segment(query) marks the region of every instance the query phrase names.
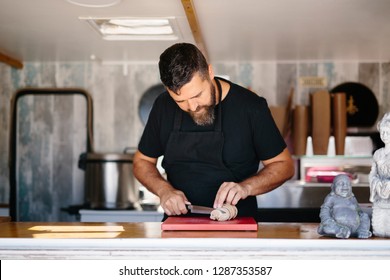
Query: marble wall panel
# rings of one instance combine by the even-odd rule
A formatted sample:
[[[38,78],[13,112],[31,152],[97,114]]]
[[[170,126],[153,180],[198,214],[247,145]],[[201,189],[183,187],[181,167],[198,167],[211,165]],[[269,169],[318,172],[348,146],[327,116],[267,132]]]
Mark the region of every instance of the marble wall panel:
[[[359,66],[359,72],[358,81],[363,84],[370,88],[372,90],[378,100],[380,94],[379,90],[380,82],[380,64],[378,63],[360,63]]]
[[[380,89],[381,89],[379,97],[380,111],[380,117],[382,117],[386,112],[390,112],[390,63],[383,63],[381,66],[381,74],[380,79],[381,77],[381,82]]]
[[[214,69],[214,74],[217,76],[226,76],[232,81],[236,81],[238,84],[238,79],[237,64],[239,63],[228,62],[230,63],[217,63],[213,65]]]
[[[269,105],[274,105],[277,103],[276,92],[277,78],[276,74],[277,64],[269,62],[271,63],[253,63],[251,87],[254,92],[263,97],[266,98]]]
[[[143,131],[144,126],[141,121],[139,113],[139,103],[144,93],[152,86],[161,84],[159,76],[157,64],[141,65],[131,64],[129,67],[129,74],[122,78],[126,80],[126,82],[120,90],[122,91],[124,96],[127,98],[128,102],[123,113],[124,116],[118,115],[117,118],[118,120],[116,128],[117,134],[122,136],[118,138],[118,146],[122,149],[126,147],[137,147],[138,143]],[[119,107],[124,107],[119,105],[124,103],[118,98],[116,101]]]
[[[116,75],[122,75],[121,69],[115,66],[96,66],[92,68],[93,74],[91,82],[93,86],[89,85],[89,92],[92,94],[94,107],[94,136],[95,152],[113,152],[112,147],[114,144],[114,114],[116,109],[115,107],[115,93]]]
[[[372,91],[379,102],[380,96],[380,64],[378,63],[360,63],[359,66],[359,82],[365,85],[372,90]],[[380,107],[379,111],[381,112],[384,109],[380,108],[383,107],[378,103],[379,107]]]
[[[52,95],[38,96],[34,95],[21,97],[18,103],[18,115],[17,124],[18,128],[17,147],[17,163],[18,167],[17,178],[19,194],[19,211],[21,220],[58,220],[63,214],[60,210],[74,204],[81,204],[83,200],[83,178],[81,170],[76,170],[78,157],[85,149],[86,143],[86,130],[84,126],[82,135],[77,132],[83,129],[74,129],[74,118],[86,118],[86,108],[82,113],[74,112],[74,101],[86,103],[83,96],[74,97],[70,95]],[[82,146],[77,142],[83,137]],[[77,174],[78,180],[72,180]]]
[[[276,88],[276,77],[277,77],[276,73],[277,63],[263,63],[259,62],[249,63],[238,63],[230,62],[225,64],[219,63],[214,66],[215,76],[226,76],[232,81],[242,86],[250,89],[257,94],[261,96],[265,97],[270,105],[275,105],[277,101]]]
[[[276,77],[277,75],[276,96],[276,106],[285,106],[288,102],[288,97],[292,88],[295,90],[297,87],[297,73],[298,69],[297,64],[293,63],[281,63],[277,65]]]
[[[310,103],[310,94],[320,89],[320,88],[303,87],[298,80],[297,84],[294,98],[295,104],[300,105],[309,105]],[[302,63],[298,65],[298,77],[313,77],[318,76],[318,64],[316,63]]]
[[[13,91],[12,84],[10,83],[11,79],[11,72],[9,67],[0,63],[0,203],[6,203],[9,195],[8,183],[9,181],[8,154],[9,123],[10,107],[10,102],[11,94]]]
[[[351,62],[328,62],[326,63],[320,63],[318,72],[319,76],[327,77],[328,82],[328,86],[329,90],[342,83],[347,82],[358,82],[358,69],[359,63]]]

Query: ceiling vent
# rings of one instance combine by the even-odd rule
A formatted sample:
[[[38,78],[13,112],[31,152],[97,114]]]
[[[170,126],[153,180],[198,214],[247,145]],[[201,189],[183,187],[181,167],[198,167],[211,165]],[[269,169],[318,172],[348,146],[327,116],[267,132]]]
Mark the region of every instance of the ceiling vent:
[[[80,19],[85,21],[106,40],[179,40],[179,30],[176,21],[174,17],[156,18],[108,18],[80,17]]]

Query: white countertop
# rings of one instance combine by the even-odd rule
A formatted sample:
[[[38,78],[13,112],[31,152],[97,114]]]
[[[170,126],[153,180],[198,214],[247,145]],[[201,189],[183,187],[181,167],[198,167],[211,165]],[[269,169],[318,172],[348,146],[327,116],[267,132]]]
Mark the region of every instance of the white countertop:
[[[117,259],[171,259],[180,257],[198,259],[224,259],[228,256],[233,258],[278,259],[385,259],[390,259],[390,240],[337,240],[333,239],[319,240],[275,239],[262,239],[230,238],[228,242],[223,238],[170,238],[162,239],[158,238],[132,239],[127,238],[107,239],[44,239],[13,238],[5,240],[0,240],[0,259],[27,258],[53,258],[57,257],[68,259],[100,259],[110,257]]]

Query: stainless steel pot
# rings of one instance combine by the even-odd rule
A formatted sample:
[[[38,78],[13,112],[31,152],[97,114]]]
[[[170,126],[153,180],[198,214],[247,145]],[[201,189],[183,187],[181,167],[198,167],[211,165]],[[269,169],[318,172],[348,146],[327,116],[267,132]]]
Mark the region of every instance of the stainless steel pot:
[[[139,191],[132,172],[133,158],[133,154],[125,153],[87,153],[80,156],[79,165],[80,168],[85,170],[85,196],[86,204],[93,209],[121,209],[138,208],[139,196]]]

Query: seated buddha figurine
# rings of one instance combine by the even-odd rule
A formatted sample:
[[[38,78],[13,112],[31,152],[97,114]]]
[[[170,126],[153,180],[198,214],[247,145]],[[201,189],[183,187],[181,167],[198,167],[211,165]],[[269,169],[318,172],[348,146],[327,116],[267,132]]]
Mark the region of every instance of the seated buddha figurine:
[[[342,238],[356,237],[359,238],[368,238],[372,236],[370,229],[370,219],[367,213],[363,212],[360,207],[352,191],[352,187],[350,179],[347,175],[342,174],[335,177],[331,186],[331,192],[326,197],[321,207],[320,214],[321,222],[317,230],[320,235]]]

